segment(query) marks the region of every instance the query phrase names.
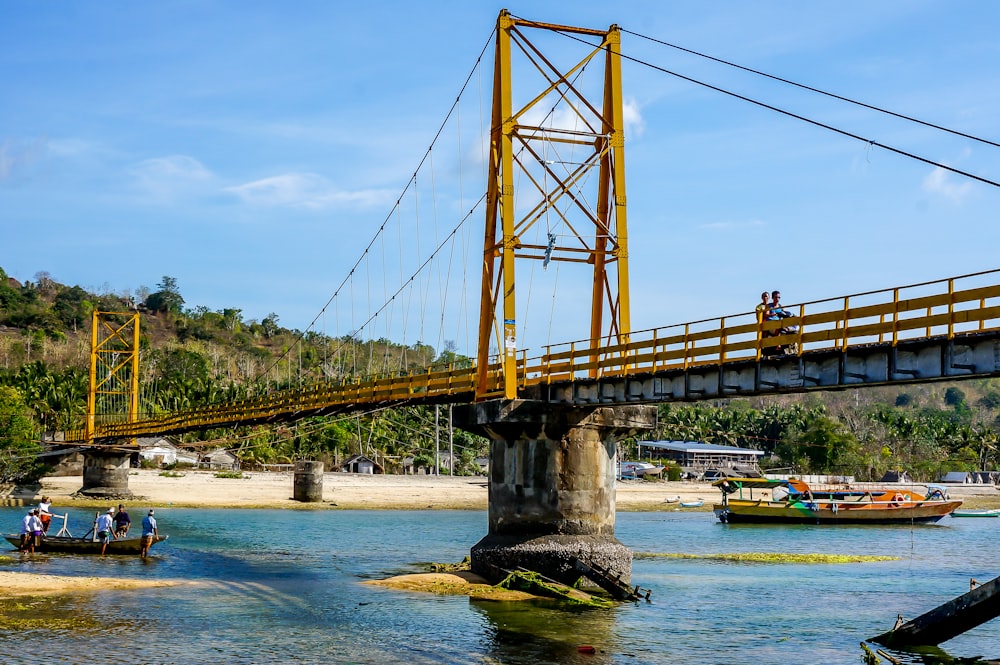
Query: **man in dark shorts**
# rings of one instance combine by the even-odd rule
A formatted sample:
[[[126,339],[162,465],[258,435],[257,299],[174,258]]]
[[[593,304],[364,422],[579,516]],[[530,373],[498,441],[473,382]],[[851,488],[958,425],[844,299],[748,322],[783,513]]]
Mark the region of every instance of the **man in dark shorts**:
[[[131,522],[130,517],[122,504],[119,504],[118,509],[114,517],[114,524],[115,536],[118,538],[124,538],[127,534],[130,528]]]
[[[151,509],[146,517],[142,521],[142,533],[140,541],[140,557],[144,559],[147,557],[150,546],[158,537],[157,523],[154,517],[154,511]]]

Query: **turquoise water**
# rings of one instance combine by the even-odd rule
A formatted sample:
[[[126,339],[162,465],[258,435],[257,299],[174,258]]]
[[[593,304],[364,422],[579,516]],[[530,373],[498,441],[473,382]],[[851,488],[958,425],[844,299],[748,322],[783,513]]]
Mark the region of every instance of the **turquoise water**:
[[[986,582],[1000,574],[1000,554],[995,546],[1000,520],[945,518],[939,525],[910,527],[847,527],[720,525],[709,512],[622,513],[617,518],[617,537],[636,552],[724,553],[745,551],[883,555],[902,557],[892,562],[830,565],[758,564],[695,560],[636,559],[632,582],[653,590],[651,601],[620,605],[615,610],[570,612],[523,603],[491,603],[388,590],[359,584],[363,580],[418,570],[417,562],[459,562],[487,529],[486,512],[199,510],[158,508],[160,531],[172,537],[149,558],[8,554],[0,569],[42,573],[198,580],[200,585],[96,593],[47,601],[45,613],[88,619],[70,627],[55,621],[52,628],[0,632],[6,662],[39,662],[37,658],[18,660],[19,646],[43,642],[46,663],[371,663],[596,664],[861,663],[860,641],[890,628],[899,612],[910,619],[967,590],[970,577]],[[943,645],[951,656],[1000,657],[1000,620],[978,628]],[[23,510],[0,508],[0,525],[14,532]],[[85,532],[93,511],[70,511],[73,532]],[[595,645],[597,654],[579,653],[582,644]],[[903,662],[924,662],[906,655]]]

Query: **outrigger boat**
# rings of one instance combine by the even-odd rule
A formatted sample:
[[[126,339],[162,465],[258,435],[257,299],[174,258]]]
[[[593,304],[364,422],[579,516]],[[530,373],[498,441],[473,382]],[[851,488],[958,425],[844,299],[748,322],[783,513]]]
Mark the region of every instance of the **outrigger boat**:
[[[723,523],[796,523],[819,524],[879,524],[936,522],[959,507],[963,501],[949,499],[944,488],[931,487],[926,495],[907,489],[883,488],[860,488],[814,489],[801,480],[787,480],[760,478],[737,478],[731,477],[718,480],[712,484],[722,491],[722,501],[712,506],[716,515]]]
[[[68,514],[53,516],[54,520],[61,518],[64,526],[54,536],[48,535],[42,536],[33,550],[37,552],[54,553],[101,554],[102,543],[96,539],[96,534],[92,528],[82,537],[73,537],[66,525]],[[105,549],[105,554],[138,555],[141,550],[139,537],[113,539],[109,541]],[[20,546],[20,534],[4,534],[3,538],[16,548]],[[168,539],[170,536],[159,536],[152,541],[151,547]]]
[[[1000,517],[1000,509],[985,509],[981,510],[956,510],[951,513],[951,517]]]

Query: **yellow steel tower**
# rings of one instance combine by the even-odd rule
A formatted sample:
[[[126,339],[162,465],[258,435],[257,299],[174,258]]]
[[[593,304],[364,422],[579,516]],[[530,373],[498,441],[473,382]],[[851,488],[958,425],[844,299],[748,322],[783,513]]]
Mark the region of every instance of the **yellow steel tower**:
[[[630,331],[623,119],[619,29],[615,25],[604,31],[521,20],[502,10],[497,26],[478,354],[477,399],[494,396],[495,384],[490,385],[490,373],[499,371],[503,398],[517,397],[517,326],[515,304],[515,259],[585,263],[593,269],[589,340],[596,361],[598,348],[604,344],[627,343]],[[587,51],[585,56],[566,67],[557,66],[526,36],[532,29],[565,35],[564,45]],[[603,92],[601,101],[589,100],[582,86],[584,69],[600,54],[604,54]],[[538,88],[516,98],[530,100],[514,110],[512,46],[527,62],[518,61],[518,83],[537,73]],[[548,232],[546,244],[529,244],[521,239],[537,222],[554,218],[561,228],[559,233]],[[492,339],[500,352],[500,364],[491,366],[489,353]],[[597,189],[588,175],[598,167]],[[572,152],[572,159],[558,157]]]
[[[94,311],[92,318],[92,328],[86,432],[86,442],[93,443],[99,409],[103,418],[112,421],[136,422],[138,415],[139,393],[139,313],[102,312]]]

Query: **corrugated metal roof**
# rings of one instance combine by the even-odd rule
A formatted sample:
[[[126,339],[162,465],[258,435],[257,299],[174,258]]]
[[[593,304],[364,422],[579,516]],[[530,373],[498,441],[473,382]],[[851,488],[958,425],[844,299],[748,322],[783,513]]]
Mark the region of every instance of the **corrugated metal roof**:
[[[689,441],[640,441],[637,445],[658,449],[671,450],[679,452],[716,452],[740,454],[750,454],[760,456],[764,455],[763,451],[748,449],[732,446],[728,446]]]

